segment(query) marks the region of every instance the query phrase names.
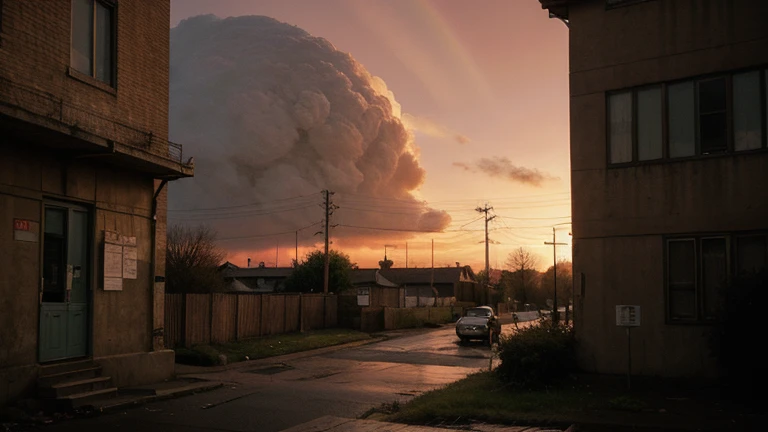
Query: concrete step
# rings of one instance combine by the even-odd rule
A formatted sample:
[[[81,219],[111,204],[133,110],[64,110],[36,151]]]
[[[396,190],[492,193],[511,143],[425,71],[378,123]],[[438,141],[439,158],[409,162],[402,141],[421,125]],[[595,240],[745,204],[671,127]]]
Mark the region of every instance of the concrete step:
[[[62,402],[70,408],[75,408],[86,405],[90,405],[93,401],[113,398],[117,396],[117,387],[110,387],[102,389],[79,393],[72,394],[64,397],[57,398],[57,401]]]
[[[37,381],[38,385],[38,389],[45,388],[49,388],[57,384],[69,382],[86,380],[87,379],[99,377],[101,374],[101,366],[95,366],[91,361],[90,366],[80,369],[72,370],[39,376]]]
[[[105,389],[111,387],[111,377],[96,377],[75,381],[68,381],[55,384],[49,387],[42,387],[38,389],[38,396],[42,398],[59,398],[75,394],[88,392]]]
[[[82,359],[84,360],[72,361],[65,361],[41,366],[39,370],[39,376],[44,376],[55,375],[94,367],[95,365],[92,359]]]

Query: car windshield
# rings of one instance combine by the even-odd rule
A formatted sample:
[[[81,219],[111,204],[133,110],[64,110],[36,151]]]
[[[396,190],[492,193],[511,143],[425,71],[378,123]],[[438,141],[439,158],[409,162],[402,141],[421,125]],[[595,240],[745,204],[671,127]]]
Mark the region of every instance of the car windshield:
[[[486,309],[469,309],[466,314],[467,317],[490,317],[491,315],[490,311]]]

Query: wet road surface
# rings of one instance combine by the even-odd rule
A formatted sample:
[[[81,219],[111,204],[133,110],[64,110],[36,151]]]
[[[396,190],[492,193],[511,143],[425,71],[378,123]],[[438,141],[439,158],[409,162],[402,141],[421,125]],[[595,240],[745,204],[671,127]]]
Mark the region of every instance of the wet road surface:
[[[429,331],[420,331],[381,342],[292,360],[282,363],[277,361],[220,372],[196,375],[201,378],[228,383],[223,388],[210,392],[150,404],[100,417],[67,421],[43,429],[54,432],[105,430],[124,431],[279,431],[327,415],[353,418],[382,403],[405,402],[417,395],[460,379],[471,373],[489,367],[491,351],[487,345],[479,342],[460,345],[453,327],[449,325]],[[512,331],[512,325],[504,325],[505,333]]]

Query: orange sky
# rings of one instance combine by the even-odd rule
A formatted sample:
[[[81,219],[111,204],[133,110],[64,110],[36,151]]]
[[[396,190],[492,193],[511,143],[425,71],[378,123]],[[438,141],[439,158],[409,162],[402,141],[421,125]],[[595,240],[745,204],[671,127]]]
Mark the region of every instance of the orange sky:
[[[209,13],[222,17],[245,15],[265,15],[300,27],[313,35],[326,38],[340,50],[349,53],[373,74],[383,79],[402,108],[404,122],[414,124],[420,162],[428,174],[417,195],[435,208],[448,211],[454,220],[448,233],[421,235],[408,239],[408,266],[426,267],[432,263],[431,243],[434,239],[434,265],[470,264],[477,272],[484,267],[483,222],[475,208],[487,204],[494,207],[497,218],[489,223],[491,244],[489,261],[492,268],[502,268],[510,250],[522,246],[539,255],[542,268],[552,264],[552,248],[542,243],[552,239],[552,226],[557,224],[559,241],[569,242],[570,205],[567,29],[560,21],[551,20],[536,0],[443,1],[411,0],[368,1],[352,0],[172,0],[171,26],[190,16]],[[256,240],[252,251],[233,252],[228,259],[243,266],[247,256],[273,267],[277,248],[279,266],[288,266],[294,255],[294,233]],[[540,171],[546,178],[537,186],[486,174],[475,165],[481,159],[507,158],[512,165]],[[361,267],[374,267],[383,256],[385,243],[347,249],[339,242],[332,245],[350,255]],[[406,237],[399,241],[388,241],[387,253],[397,267],[405,266]],[[570,245],[558,248],[558,257],[570,258]],[[339,202],[338,217],[344,217],[344,202]],[[310,249],[299,248],[300,257]]]

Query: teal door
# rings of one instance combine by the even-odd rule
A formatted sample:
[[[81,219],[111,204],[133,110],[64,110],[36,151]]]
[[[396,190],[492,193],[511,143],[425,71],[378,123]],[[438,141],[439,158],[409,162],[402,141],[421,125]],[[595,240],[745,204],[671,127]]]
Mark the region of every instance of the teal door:
[[[88,211],[82,207],[60,204],[45,204],[43,246],[43,282],[40,307],[39,361],[44,362],[85,356],[87,352],[88,314],[89,263],[88,236],[90,223]]]

